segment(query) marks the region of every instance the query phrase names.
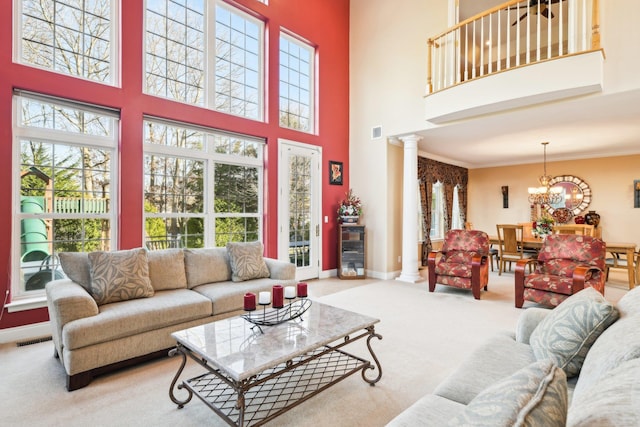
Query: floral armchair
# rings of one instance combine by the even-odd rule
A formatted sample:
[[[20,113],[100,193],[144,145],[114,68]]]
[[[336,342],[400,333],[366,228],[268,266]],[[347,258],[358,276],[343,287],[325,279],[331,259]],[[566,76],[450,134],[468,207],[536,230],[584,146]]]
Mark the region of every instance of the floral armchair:
[[[471,289],[475,299],[480,299],[480,288],[487,290],[488,278],[488,258],[490,242],[489,237],[485,232],[477,230],[457,230],[447,232],[443,246],[441,250],[431,252],[428,257],[429,279],[429,291],[434,292],[436,284],[441,284],[464,289]]]
[[[515,307],[521,308],[525,300],[534,302],[549,307],[554,307],[570,296],[586,287],[593,287],[604,295],[606,275],[605,259],[606,245],[602,240],[589,236],[570,234],[556,234],[548,236],[544,242],[536,260],[521,260],[517,263],[515,273]],[[525,268],[530,263],[535,263],[535,269],[532,274],[525,275]]]

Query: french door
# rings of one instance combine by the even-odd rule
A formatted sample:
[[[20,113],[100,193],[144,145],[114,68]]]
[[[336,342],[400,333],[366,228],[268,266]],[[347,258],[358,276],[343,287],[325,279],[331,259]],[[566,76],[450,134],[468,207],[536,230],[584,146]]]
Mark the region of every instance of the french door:
[[[320,217],[321,191],[320,180],[321,148],[285,140],[279,140],[279,174],[280,190],[278,196],[278,216],[280,225],[278,236],[278,259],[287,259],[297,266],[296,279],[301,280],[316,278],[320,276],[321,226]]]

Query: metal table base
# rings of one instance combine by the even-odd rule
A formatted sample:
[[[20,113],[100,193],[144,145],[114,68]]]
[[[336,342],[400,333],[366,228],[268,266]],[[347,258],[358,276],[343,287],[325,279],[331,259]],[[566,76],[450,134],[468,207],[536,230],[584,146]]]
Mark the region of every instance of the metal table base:
[[[315,350],[263,371],[257,375],[241,381],[231,379],[218,369],[213,368],[184,345],[179,344],[169,352],[171,356],[178,354],[182,355],[182,362],[171,384],[169,392],[171,400],[181,408],[192,399],[194,394],[229,424],[235,426],[258,426],[265,423],[360,370],[364,381],[373,386],[382,377],[382,370],[379,362],[371,347],[372,337],[383,339],[371,326],[363,333],[353,338],[346,335],[340,343],[321,347]],[[368,348],[374,363],[341,350],[341,347],[366,337]],[[208,372],[177,384],[187,362],[187,356],[205,368]],[[182,400],[178,399],[173,391],[177,389],[187,391],[187,396]],[[374,378],[369,378],[368,374],[377,372]]]

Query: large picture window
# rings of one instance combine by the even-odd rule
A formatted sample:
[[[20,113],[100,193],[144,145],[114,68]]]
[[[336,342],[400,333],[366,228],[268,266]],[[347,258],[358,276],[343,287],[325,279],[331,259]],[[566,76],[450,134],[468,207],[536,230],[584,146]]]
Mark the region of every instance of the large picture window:
[[[148,118],[145,124],[145,162],[144,167],[145,243],[150,250],[168,247],[201,247],[224,246],[231,241],[254,241],[262,239],[261,222],[263,159],[263,141],[245,136],[227,134],[211,129],[195,128]]]
[[[14,269],[16,276],[12,282],[18,284],[14,291],[16,297],[42,290],[47,282],[63,276],[57,255],[61,252],[85,252],[110,249],[115,226],[115,198],[112,194],[116,156],[118,118],[116,112],[79,106],[62,100],[53,100],[39,96],[17,94],[14,98],[14,148],[17,160],[15,181],[17,188],[15,193],[19,199],[15,201],[13,257],[20,269]]]
[[[118,65],[116,61],[117,32],[118,24],[115,19],[118,15],[117,9],[118,1],[112,0],[77,1],[49,0],[16,0],[15,27],[18,33],[15,38],[14,59],[22,63],[69,75],[109,84],[116,84]]]
[[[256,120],[262,120],[263,41],[264,23],[222,2],[208,2],[200,1],[178,2],[170,0],[148,0],[145,16],[146,27],[145,84],[146,93],[208,108]]]

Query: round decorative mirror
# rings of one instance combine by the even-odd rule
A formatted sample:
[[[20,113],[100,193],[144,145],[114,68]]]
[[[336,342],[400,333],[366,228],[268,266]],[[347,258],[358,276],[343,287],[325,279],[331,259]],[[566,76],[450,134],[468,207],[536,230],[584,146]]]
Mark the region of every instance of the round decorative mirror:
[[[545,205],[546,210],[553,216],[556,210],[566,210],[571,212],[572,216],[580,215],[589,206],[591,199],[591,190],[588,184],[578,177],[571,175],[564,175],[560,176],[556,176],[549,181],[549,186],[562,189],[561,193],[563,197],[561,201],[555,204]]]

